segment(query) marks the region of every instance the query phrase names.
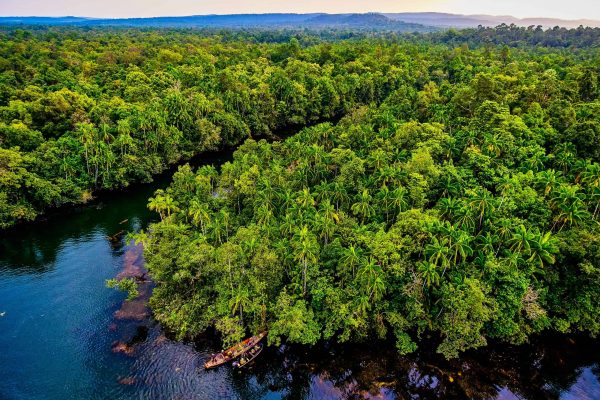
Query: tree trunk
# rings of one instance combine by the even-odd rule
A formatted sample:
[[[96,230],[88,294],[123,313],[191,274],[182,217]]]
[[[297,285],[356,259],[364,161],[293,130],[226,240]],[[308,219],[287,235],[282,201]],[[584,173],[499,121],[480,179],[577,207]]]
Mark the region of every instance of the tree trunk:
[[[305,257],[303,260],[303,296],[306,296],[307,282],[307,261]]]

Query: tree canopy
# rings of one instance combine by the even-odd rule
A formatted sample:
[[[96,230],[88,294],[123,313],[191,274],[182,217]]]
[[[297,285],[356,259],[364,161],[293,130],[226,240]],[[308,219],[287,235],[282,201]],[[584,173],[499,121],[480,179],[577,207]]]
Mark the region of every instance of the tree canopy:
[[[214,326],[228,343],[235,342],[249,331],[268,328],[270,343],[289,342],[312,344],[319,340],[356,341],[392,335],[401,354],[415,350],[422,335],[439,337],[438,351],[450,359],[463,351],[485,345],[489,339],[522,344],[533,334],[545,331],[600,333],[600,282],[598,213],[600,172],[596,134],[600,126],[598,73],[599,59],[595,48],[571,53],[535,48],[507,50],[503,45],[474,48],[383,41],[369,46],[365,59],[351,63],[362,78],[376,67],[386,71],[384,87],[372,86],[367,92],[372,100],[351,108],[340,121],[308,127],[283,142],[248,139],[234,154],[234,159],[219,169],[180,167],[169,188],[156,194],[162,219],[143,234],[148,265],[157,285],[151,301],[157,318],[181,337],[194,336]],[[316,45],[315,51],[363,51],[360,43]],[[320,65],[337,70],[337,61],[316,61]],[[297,102],[290,97],[286,104],[293,110]],[[165,198],[171,198],[174,205],[169,209]]]
[[[192,337],[214,327],[228,344],[255,330],[269,329],[271,343],[290,342],[312,344],[319,340],[356,341],[394,336],[399,353],[414,351],[423,335],[438,337],[438,351],[448,357],[485,345],[489,338],[519,344],[541,331],[600,333],[600,281],[598,216],[600,203],[600,62],[597,29],[547,30],[502,26],[422,35],[383,33],[256,31],[217,31],[130,29],[7,28],[0,31],[0,229],[33,218],[49,206],[88,200],[95,190],[123,187],[207,150],[243,143],[231,161],[218,168],[181,166],[167,189],[158,191],[148,204],[161,220],[139,235],[151,274],[157,285],[150,301],[157,319],[180,337]],[[274,132],[301,130],[284,141],[267,142]]]

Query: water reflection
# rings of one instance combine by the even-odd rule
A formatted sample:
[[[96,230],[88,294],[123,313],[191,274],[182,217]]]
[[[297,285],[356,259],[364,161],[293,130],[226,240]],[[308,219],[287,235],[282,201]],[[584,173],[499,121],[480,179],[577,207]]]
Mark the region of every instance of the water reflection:
[[[492,343],[487,348],[466,353],[458,360],[446,361],[433,351],[436,346],[424,342],[417,354],[405,357],[398,356],[393,349],[393,343],[379,342],[350,345],[337,345],[323,343],[312,349],[300,346],[282,346],[278,348],[267,348],[248,369],[237,370],[227,366],[207,371],[202,368],[203,361],[218,348],[214,335],[207,335],[195,343],[186,344],[170,340],[158,325],[149,318],[139,318],[142,314],[126,310],[142,310],[149,292],[140,254],[141,248],[131,246],[125,251],[123,272],[119,276],[136,276],[141,282],[140,297],[113,313],[121,339],[113,350],[134,360],[127,375],[117,377],[120,384],[134,387],[142,398],[175,399],[213,399],[217,398],[262,399],[280,398],[289,399],[360,399],[364,398],[385,399],[401,398],[488,399],[600,399],[600,370],[598,363],[600,352],[600,342],[586,337],[544,336],[525,346],[512,346]]]
[[[40,274],[47,273],[57,265],[57,254],[72,247],[74,243],[89,243],[113,235],[120,230],[129,231],[138,228],[152,217],[151,213],[144,207],[148,197],[150,197],[154,189],[154,185],[148,189],[141,191],[129,191],[113,196],[117,206],[105,207],[102,203],[65,211],[66,216],[52,215],[48,219],[22,225],[0,233],[0,273],[11,273],[16,275],[27,274]],[[127,194],[131,202],[124,200]],[[124,219],[128,221],[120,224]],[[63,221],[68,217],[68,222]]]
[[[130,232],[139,230],[147,225],[149,221],[155,220],[157,216],[145,207],[156,189],[167,187],[178,167],[173,167],[154,177],[154,182],[133,184],[122,190],[101,193],[90,204],[79,206],[66,206],[49,212],[34,222],[22,224],[11,229],[0,231],[0,274],[43,274],[55,268],[57,255],[69,240],[74,240],[83,243],[92,241],[100,237],[106,238],[120,231]],[[218,168],[223,163],[232,159],[233,149],[219,152],[206,153],[195,157],[188,162],[193,166],[212,165]]]
[[[446,362],[434,356],[398,357],[381,345],[374,351],[372,346],[324,346],[311,350],[299,347],[270,348],[265,350],[250,369],[240,371],[227,366],[209,372],[201,369],[202,362],[213,349],[175,342],[168,339],[157,325],[153,325],[145,341],[136,345],[135,362],[126,382],[134,385],[142,398],[191,399],[237,398],[242,399],[360,399],[365,398],[388,399],[396,398],[493,399],[600,399],[599,369],[594,359],[598,357],[598,344],[583,338],[581,343],[568,346],[561,357],[556,358],[556,353],[545,351],[547,345],[566,346],[565,340],[557,338],[548,343],[537,343],[526,347],[507,349],[496,348],[467,355],[459,361]]]

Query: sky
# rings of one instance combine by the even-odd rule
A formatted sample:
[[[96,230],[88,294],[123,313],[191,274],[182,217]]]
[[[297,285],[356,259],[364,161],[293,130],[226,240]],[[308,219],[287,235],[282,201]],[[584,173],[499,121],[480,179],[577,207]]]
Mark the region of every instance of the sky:
[[[211,14],[289,12],[303,13],[312,12],[345,13],[374,12],[400,12],[429,11],[470,14],[511,15],[517,17],[550,17],[566,19],[576,19],[583,18],[600,20],[600,0],[292,0],[247,1],[243,0],[172,0],[0,0],[0,16],[64,16],[68,15],[109,18],[165,16]]]

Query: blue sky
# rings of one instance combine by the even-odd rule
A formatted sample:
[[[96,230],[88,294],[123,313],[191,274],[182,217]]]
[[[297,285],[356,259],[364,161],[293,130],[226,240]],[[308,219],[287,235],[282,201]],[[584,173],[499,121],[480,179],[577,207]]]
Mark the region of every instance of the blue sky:
[[[28,15],[61,16],[68,15],[98,17],[141,17],[171,15],[288,12],[304,13],[309,12],[366,12],[371,11],[386,12],[431,11],[472,14],[512,15],[518,17],[552,17],[568,19],[588,18],[600,20],[600,0],[411,0],[278,0],[256,1],[231,0],[54,0],[0,0],[0,16],[23,16]]]

